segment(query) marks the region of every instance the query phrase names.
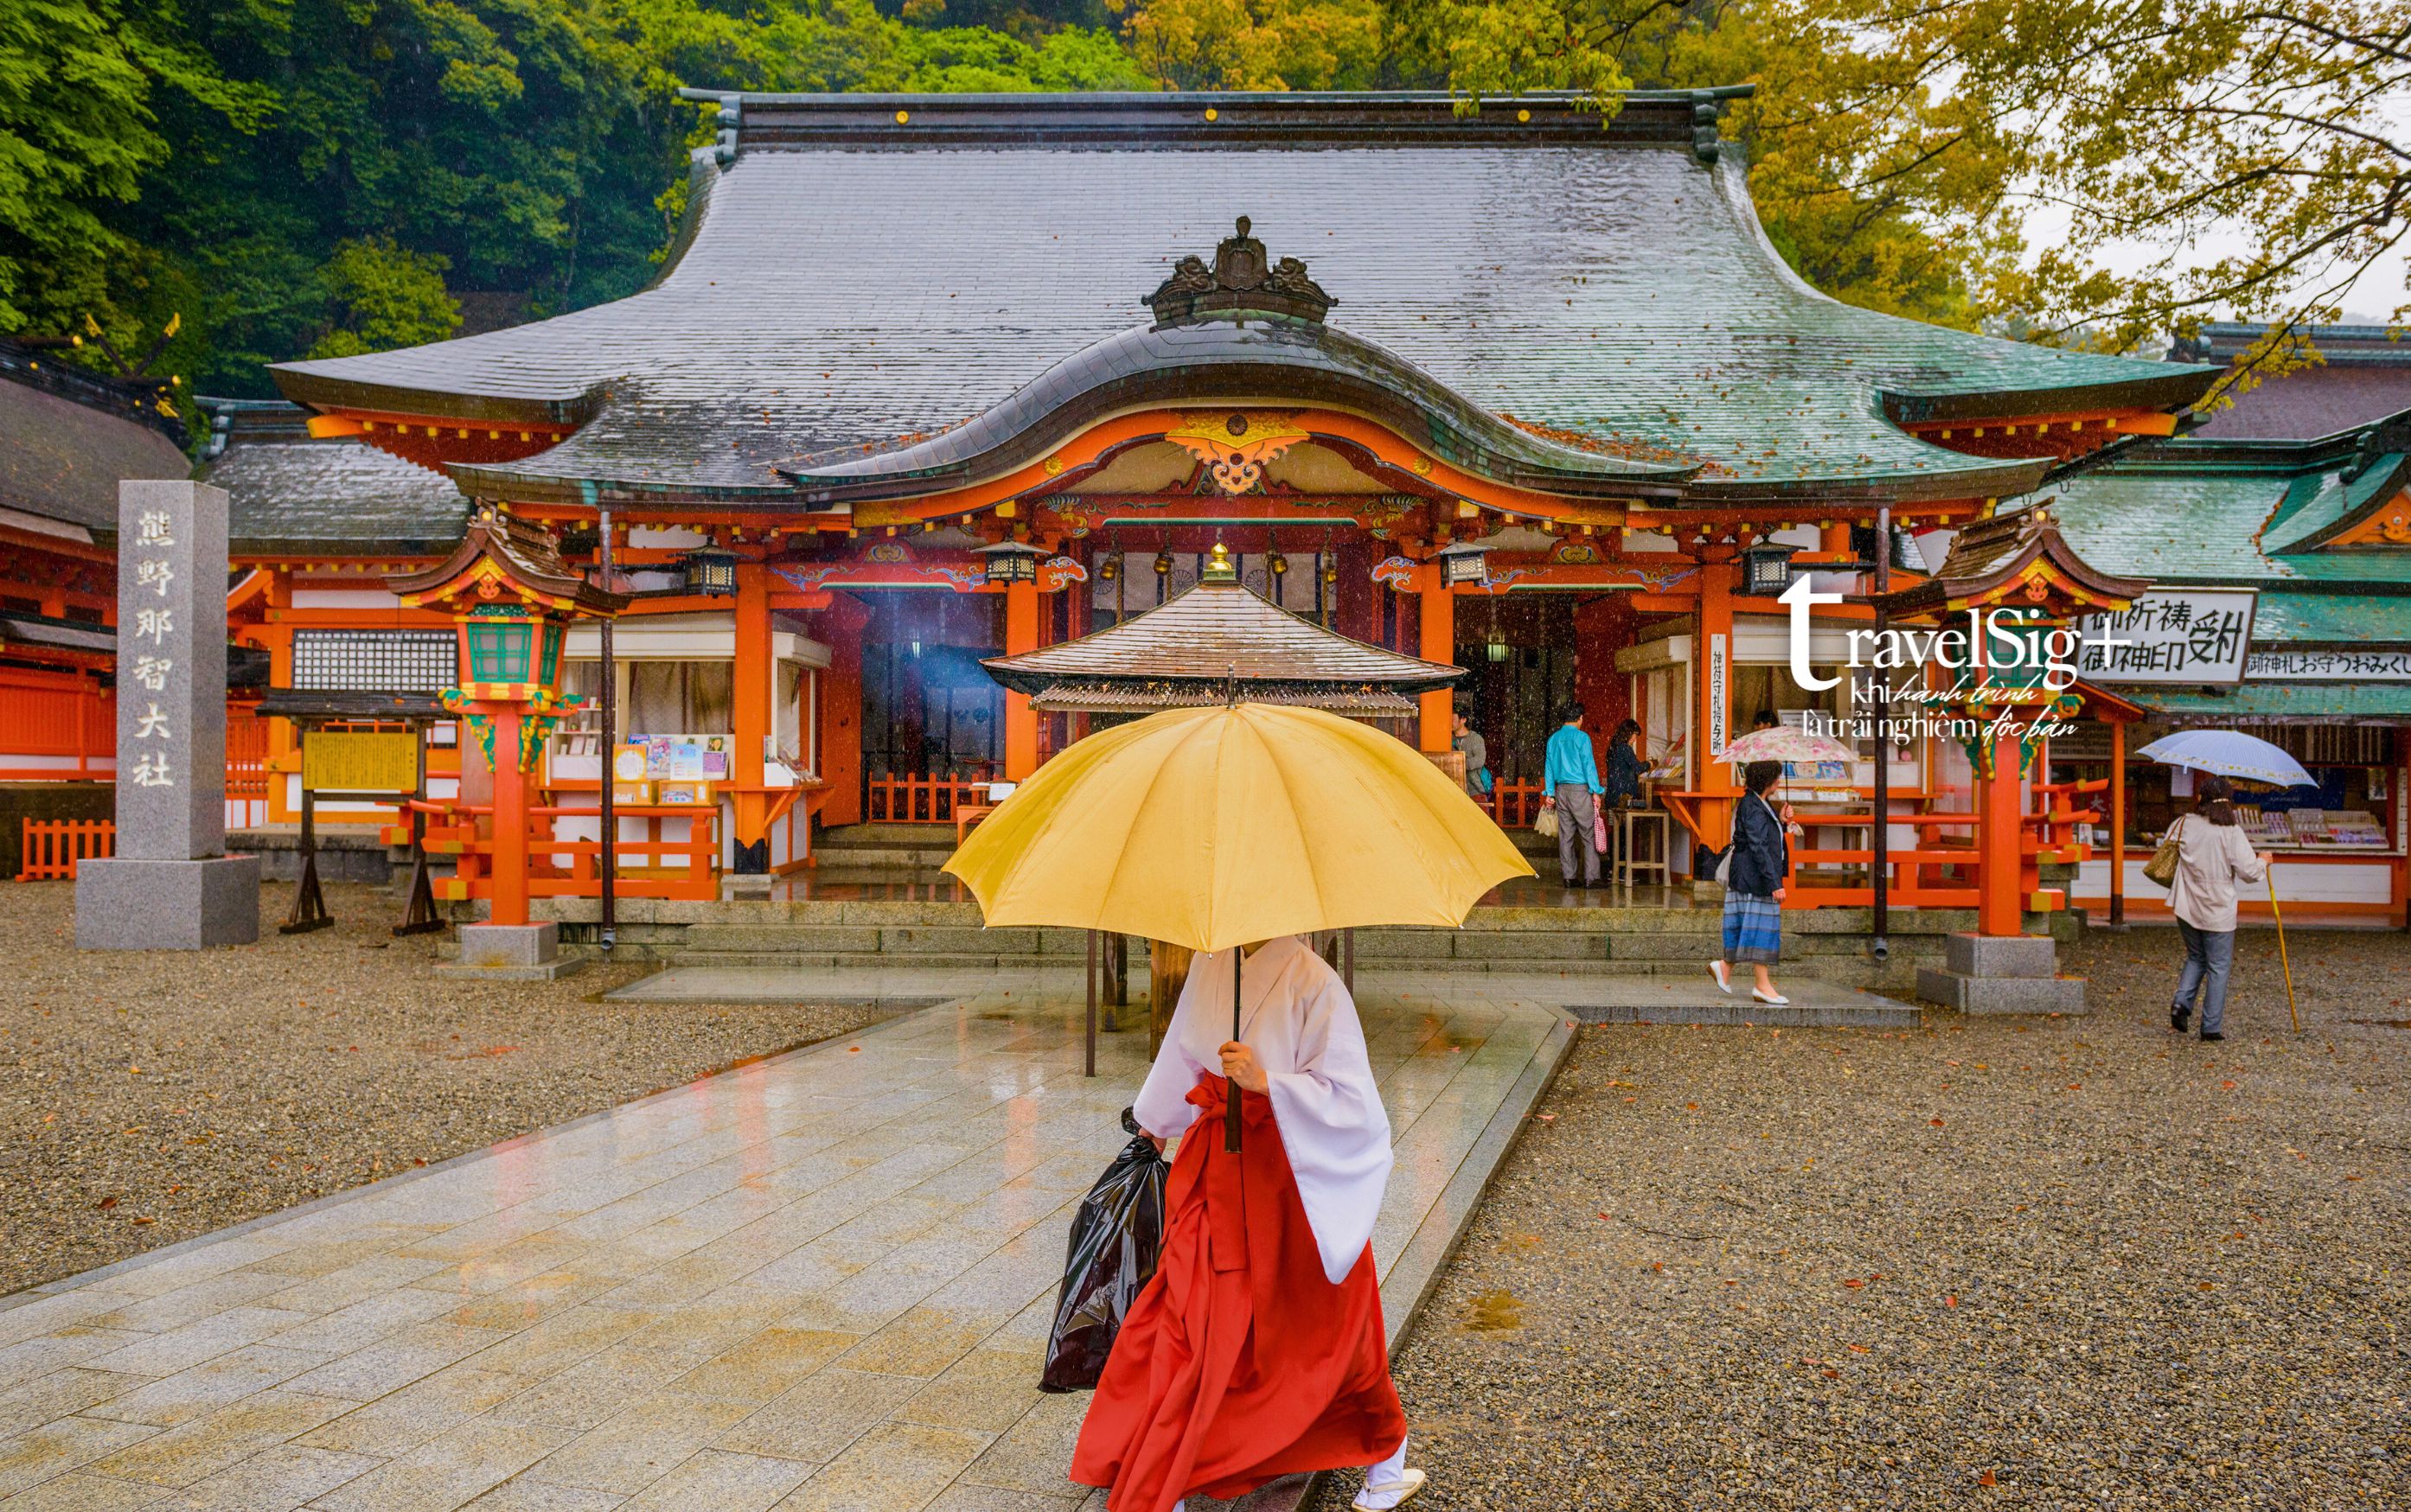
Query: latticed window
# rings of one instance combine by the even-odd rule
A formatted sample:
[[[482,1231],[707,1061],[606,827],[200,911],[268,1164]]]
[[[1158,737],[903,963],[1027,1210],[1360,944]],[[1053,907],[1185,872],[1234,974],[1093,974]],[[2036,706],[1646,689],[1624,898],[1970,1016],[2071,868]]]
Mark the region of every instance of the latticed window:
[[[294,636],[292,687],[301,691],[436,691],[457,681],[457,641],[450,631],[296,630]]]
[[[472,619],[467,628],[471,669],[474,679],[479,682],[522,682],[527,681],[533,627],[522,621],[479,622]]]

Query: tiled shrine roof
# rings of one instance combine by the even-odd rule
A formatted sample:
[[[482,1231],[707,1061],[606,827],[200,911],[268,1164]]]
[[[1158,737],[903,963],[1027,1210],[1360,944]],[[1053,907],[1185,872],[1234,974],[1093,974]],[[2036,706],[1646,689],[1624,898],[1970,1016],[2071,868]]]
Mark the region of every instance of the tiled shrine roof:
[[[312,439],[296,406],[204,400],[204,407],[227,422],[224,448],[203,465],[202,479],[229,492],[229,549],[240,555],[320,554],[356,552],[415,556],[447,555],[461,538],[471,504],[448,477],[349,438]]]
[[[1910,437],[1902,422],[2183,406],[2216,377],[2215,370],[2053,350],[1860,311],[1818,295],[1792,273],[1761,231],[1735,153],[1716,142],[1717,92],[1632,95],[1610,128],[1567,95],[1491,100],[1469,117],[1446,95],[725,96],[723,146],[697,152],[687,225],[657,282],[630,298],[526,326],[402,351],[280,366],[285,391],[312,405],[488,421],[582,423],[561,445],[519,461],[458,469],[475,492],[508,497],[791,499],[788,475],[904,448],[986,414],[1083,353],[1117,380],[1146,380],[1162,356],[1129,335],[1152,324],[1144,300],[1182,257],[1210,249],[1242,212],[1275,255],[1301,257],[1334,302],[1327,322],[1380,370],[1425,375],[1438,391],[1397,400],[1444,416],[1448,401],[1522,432],[1534,457],[1583,454],[1651,471],[1697,469],[1688,495],[1703,501],[1850,493],[1907,500],[2014,493],[2035,485],[2044,463],[1966,457]],[[1456,442],[1438,424],[1408,438],[1443,457]]]

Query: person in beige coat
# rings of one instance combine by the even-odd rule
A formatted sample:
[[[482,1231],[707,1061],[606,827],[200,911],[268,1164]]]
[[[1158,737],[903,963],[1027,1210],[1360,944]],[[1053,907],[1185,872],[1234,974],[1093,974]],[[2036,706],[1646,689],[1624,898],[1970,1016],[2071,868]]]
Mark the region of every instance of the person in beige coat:
[[[2259,884],[2268,875],[2268,861],[2256,852],[2235,819],[2231,784],[2222,777],[2205,776],[2199,784],[2196,811],[2179,818],[2173,830],[2179,844],[2179,865],[2170,888],[2170,902],[2185,949],[2185,960],[2170,1014],[2171,1028],[2184,1033],[2199,996],[2201,1040],[2222,1040],[2225,1007],[2233,957],[2239,882]]]

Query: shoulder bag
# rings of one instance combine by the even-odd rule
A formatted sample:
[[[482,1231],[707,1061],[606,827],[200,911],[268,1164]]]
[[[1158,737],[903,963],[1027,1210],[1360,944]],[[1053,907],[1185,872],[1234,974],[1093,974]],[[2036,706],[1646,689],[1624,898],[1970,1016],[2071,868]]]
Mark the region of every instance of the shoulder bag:
[[[2144,868],[2144,877],[2158,887],[2167,888],[2171,886],[2178,871],[2181,854],[2180,833],[2185,821],[2185,817],[2180,817],[2170,828]]]

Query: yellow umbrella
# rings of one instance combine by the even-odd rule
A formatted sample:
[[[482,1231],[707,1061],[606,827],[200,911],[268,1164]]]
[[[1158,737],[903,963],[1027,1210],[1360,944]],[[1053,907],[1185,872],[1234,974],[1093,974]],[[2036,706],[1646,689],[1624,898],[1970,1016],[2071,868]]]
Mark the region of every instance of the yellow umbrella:
[[[944,865],[977,897],[988,926],[1045,925],[1125,933],[1210,952],[1293,933],[1387,924],[1456,927],[1485,891],[1533,870],[1489,817],[1422,754],[1388,734],[1319,710],[1249,703],[1160,714],[1079,740],[1012,793]],[[1227,1140],[1236,1149],[1237,1103],[1233,1099]]]

